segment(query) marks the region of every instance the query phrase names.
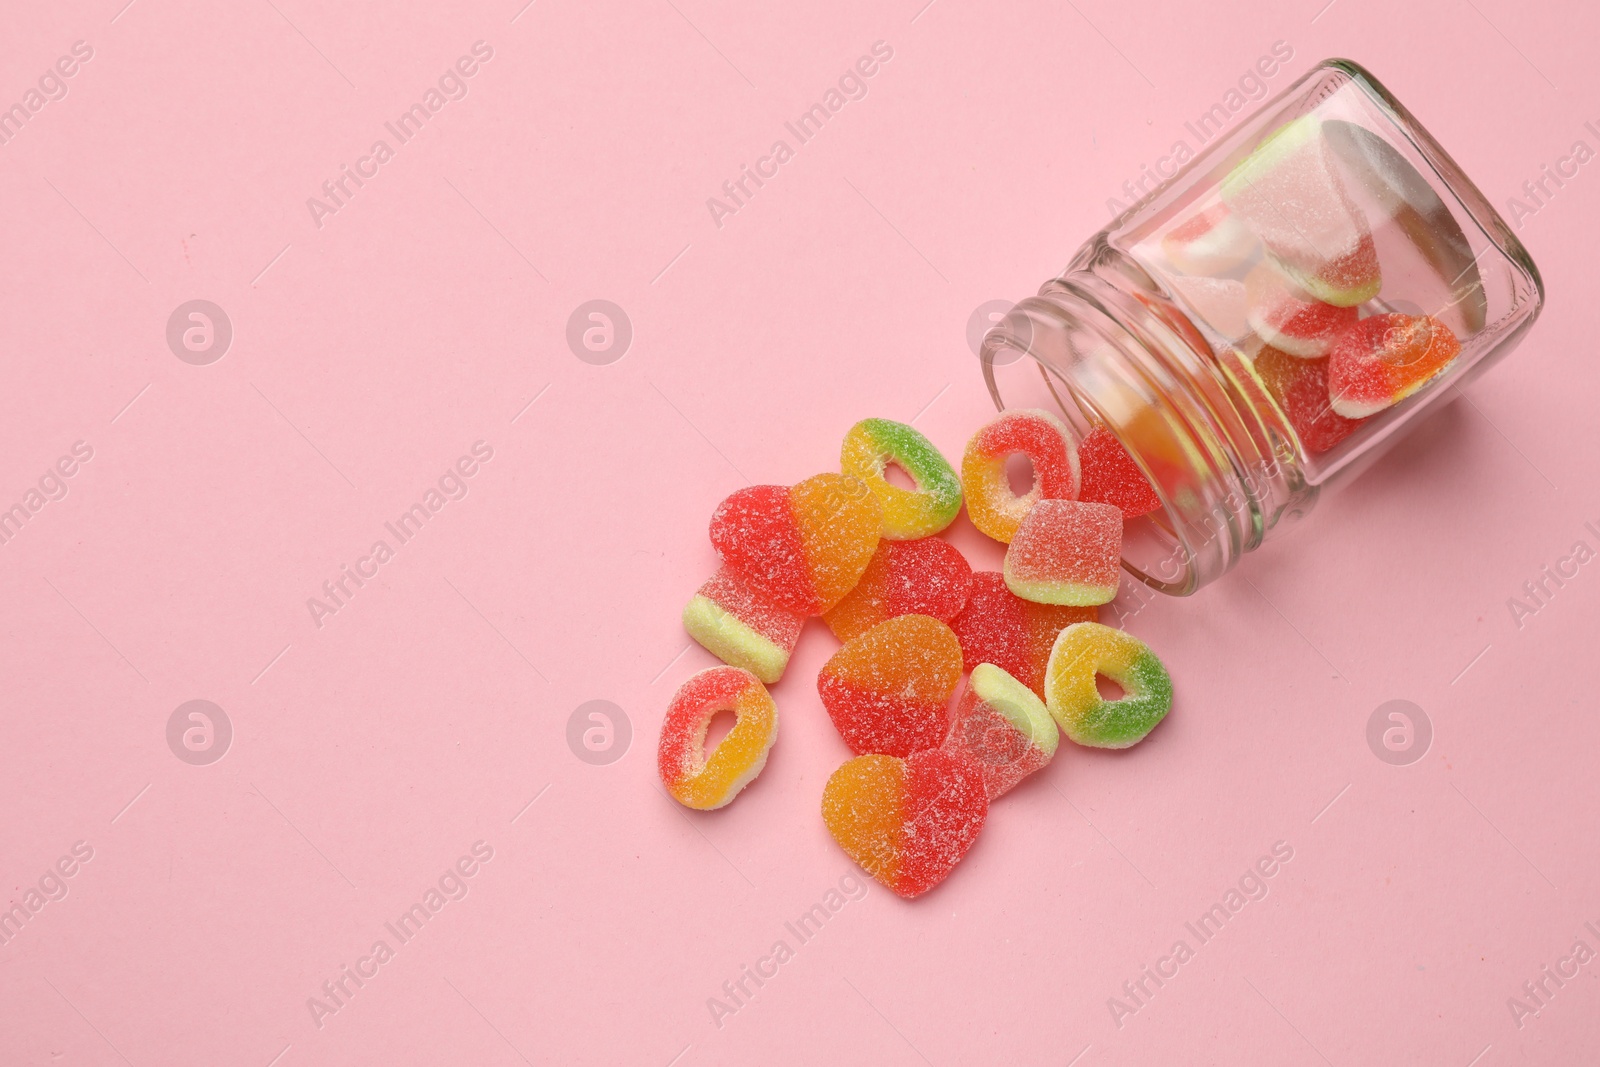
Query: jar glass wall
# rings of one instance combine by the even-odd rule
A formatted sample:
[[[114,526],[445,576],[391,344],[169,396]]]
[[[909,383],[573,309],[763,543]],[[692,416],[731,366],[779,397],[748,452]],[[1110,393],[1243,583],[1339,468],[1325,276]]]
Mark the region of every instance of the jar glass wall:
[[[1125,524],[1124,567],[1157,590],[1186,595],[1220,575],[1246,553],[1308,511],[1324,489],[1358,471],[1464,382],[1511,349],[1537,316],[1544,295],[1537,270],[1502,218],[1431,136],[1370,74],[1351,62],[1330,59],[1288,88],[1087,242],[1065,272],[1011,310],[986,336],[981,357],[991,393],[1000,407],[1048,407],[1065,414],[1081,432],[1102,426],[1117,436],[1163,501],[1163,508]]]

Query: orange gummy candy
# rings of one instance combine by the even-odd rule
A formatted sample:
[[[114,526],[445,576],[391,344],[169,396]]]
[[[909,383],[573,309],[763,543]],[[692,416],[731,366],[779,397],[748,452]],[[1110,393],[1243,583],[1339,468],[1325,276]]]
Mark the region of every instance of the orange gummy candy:
[[[853,752],[904,756],[919,750],[936,747],[943,741],[948,725],[947,708],[962,673],[961,645],[948,625],[930,616],[913,614],[889,619],[843,645],[819,672],[818,694],[836,727]]]

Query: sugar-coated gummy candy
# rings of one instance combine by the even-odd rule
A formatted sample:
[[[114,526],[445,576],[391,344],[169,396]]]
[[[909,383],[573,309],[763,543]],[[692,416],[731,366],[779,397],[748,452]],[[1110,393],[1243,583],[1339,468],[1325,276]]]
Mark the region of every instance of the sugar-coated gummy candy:
[[[989,811],[982,772],[966,757],[946,750],[928,749],[903,758],[878,754],[861,755],[843,764],[828,780],[822,797],[822,816],[827,829],[846,854],[879,882],[902,897],[912,898],[928,891],[945,879],[976,841]]]
[[[1327,355],[1341,334],[1357,322],[1360,312],[1354,307],[1340,307],[1325,303],[1293,288],[1277,270],[1262,264],[1248,275],[1245,282],[1249,325],[1265,343],[1293,356],[1312,358]]]
[[[1084,501],[1109,504],[1119,510],[1125,519],[1131,519],[1162,508],[1161,499],[1116,436],[1103,427],[1095,427],[1083,440],[1078,449],[1082,468],[1082,488],[1077,498]]]
[[[926,615],[949,623],[964,609],[971,584],[972,569],[960,551],[942,539],[932,537],[908,541],[882,540],[856,587],[822,618],[839,640],[848,641],[889,618],[912,614]]]
[[[1393,313],[1374,315],[1362,320],[1342,336],[1329,358],[1329,392],[1333,411],[1352,420],[1368,417],[1408,397],[1441,372],[1460,354],[1461,344],[1447,325],[1430,316],[1415,316]]]
[[[1259,244],[1254,232],[1236,217],[1224,204],[1217,203],[1194,215],[1168,232],[1160,243],[1168,261],[1181,272],[1190,275],[1219,275],[1239,267],[1251,258]]]
[[[1003,572],[1008,588],[1021,598],[1039,603],[1075,606],[1103,605],[1115,598],[1119,586],[1122,533],[1122,513],[1109,504],[1067,500],[1043,500],[1032,509],[1008,547],[1004,559]]]
[[[964,453],[961,478],[970,519],[978,529],[1000,542],[1009,542],[1029,510],[1041,499],[1075,499],[1079,496],[1080,477],[1079,460],[1074,433],[1057,417],[1043,410],[1020,409],[1006,411],[972,436]],[[1012,490],[1006,470],[1007,458],[1017,454],[1025,455],[1032,464],[1034,483],[1028,492],[1019,496]]]
[[[776,683],[781,677],[803,628],[804,618],[775,604],[724,566],[696,592],[684,609],[682,618],[685,629],[692,638],[727,664],[749,670],[765,684]]]
[[[1295,358],[1267,345],[1260,349],[1252,361],[1255,372],[1290,424],[1307,454],[1318,454],[1330,450],[1361,426],[1361,420],[1346,418],[1333,410],[1329,390],[1329,358],[1311,359]]]
[[[1317,115],[1305,115],[1284,125],[1267,138],[1222,181],[1223,202],[1261,237],[1271,261],[1300,289],[1325,303],[1353,307],[1377,296],[1382,284],[1381,270],[1365,213],[1347,194]]]
[[[1001,572],[978,572],[974,574],[967,606],[952,624],[967,664],[992,664],[1012,675],[1038,696],[1043,697],[1046,668],[1056,637],[1064,628],[1075,623],[1097,621],[1098,608],[1036,604],[1018,597],[1007,587]]]
[[[961,676],[963,665],[960,645],[951,629],[940,620],[924,615],[906,615],[887,620],[844,644],[821,669],[817,683],[821,700],[836,728],[853,752],[902,756],[939,745],[946,735],[948,705]]]
[[[985,663],[974,666],[964,691],[957,702],[945,744],[945,749],[964,754],[981,769],[988,798],[992,801],[1050,762],[1059,744],[1059,729],[1041,699],[1028,687],[997,666]]]
[[[1142,641],[1122,631],[1096,623],[1081,623],[1065,628],[1056,639],[1047,670],[1045,704],[1067,738],[1082,746],[1114,749],[1127,748],[1143,739],[1169,712],[1173,697],[1172,683],[1166,668]],[[1096,674],[1112,679],[1125,691],[1121,699],[1107,700],[1097,691]]]
[[[1337,306],[1355,307],[1377,296],[1381,288],[1382,277],[1375,242],[1370,234],[1363,234],[1355,246],[1340,253],[1316,268],[1302,268],[1293,260],[1274,256],[1269,260],[1286,274],[1291,282],[1315,298]],[[1359,212],[1359,207],[1347,202],[1349,208]]]
[[[708,668],[689,678],[676,692],[664,719],[658,751],[658,771],[668,793],[686,807],[709,811],[727,804],[762,771],[778,730],[777,707],[763,684],[749,670],[725,665]],[[729,710],[737,717],[734,726],[708,756],[705,751],[708,728],[716,713]]]
[[[864,482],[877,497],[882,509],[882,537],[895,540],[926,538],[947,528],[960,512],[963,485],[948,461],[926,437],[910,425],[872,417],[856,424],[845,437],[841,452],[841,471]],[[891,484],[884,474],[891,463],[902,469],[917,485],[913,490]]]
[[[710,524],[711,541],[729,570],[782,608],[803,616],[819,615],[830,608],[855,586],[877,547],[882,514],[876,496],[860,480],[840,474],[821,474],[790,487],[763,485],[738,490],[718,505]]]

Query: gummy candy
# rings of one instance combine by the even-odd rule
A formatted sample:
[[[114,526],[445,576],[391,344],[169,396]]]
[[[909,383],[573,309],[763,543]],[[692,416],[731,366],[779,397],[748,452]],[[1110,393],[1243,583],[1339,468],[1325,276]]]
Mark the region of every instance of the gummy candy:
[[[1275,269],[1264,265],[1252,270],[1245,282],[1249,310],[1247,315],[1250,326],[1264,342],[1292,356],[1311,358],[1327,355],[1342,333],[1357,322],[1360,312],[1354,307],[1339,307],[1325,303],[1293,289]]]
[[[750,671],[726,665],[709,668],[690,677],[675,694],[663,722],[658,752],[658,770],[663,783],[674,798],[691,809],[710,810],[725,806],[762,771],[778,729],[777,707],[763,684]],[[717,712],[734,711],[736,724],[707,757],[704,748],[709,724]]]
[[[1007,588],[1002,573],[980,572],[974,574],[967,606],[951,625],[960,643],[964,662],[971,664],[991,664],[1006,671],[1042,698],[1048,659],[1058,633],[1070,624],[1098,620],[1097,608],[1037,604],[1018,597]]]
[[[1354,420],[1370,416],[1406,398],[1447,367],[1460,352],[1461,346],[1451,329],[1435,318],[1392,313],[1375,315],[1362,320],[1343,336],[1330,355],[1328,376],[1331,406],[1338,414]]]
[[[1119,509],[1125,519],[1137,517],[1162,508],[1162,501],[1115,435],[1102,427],[1095,427],[1083,440],[1078,449],[1082,467],[1082,488],[1077,498],[1084,501],[1109,504]]]
[[[1142,641],[1122,631],[1096,623],[1080,623],[1065,628],[1056,640],[1047,670],[1046,701],[1048,709],[1067,737],[1079,745],[1113,749],[1128,748],[1144,738],[1169,712],[1174,694],[1167,669]],[[1121,685],[1125,695],[1117,700],[1105,700],[1099,693],[1095,680],[1098,673]]]
[[[955,547],[937,537],[907,541],[883,540],[855,588],[822,618],[840,641],[848,641],[888,618],[910,614],[923,614],[947,622],[955,618],[966,604],[971,582],[971,566]]]
[[[1317,268],[1309,269],[1298,267],[1293,262],[1274,257],[1272,261],[1299,287],[1315,298],[1336,306],[1354,307],[1377,296],[1381,288],[1382,279],[1375,243],[1370,235],[1362,235],[1356,246]],[[1355,205],[1346,203],[1348,210],[1360,211]]]
[[[1162,248],[1169,262],[1180,271],[1190,275],[1213,275],[1222,274],[1242,265],[1252,256],[1258,244],[1255,234],[1220,202],[1193,216],[1169,232],[1162,240]]]
[[[1003,574],[1008,588],[1019,597],[1039,603],[1079,606],[1106,604],[1115,598],[1119,585],[1122,536],[1122,512],[1108,504],[1067,500],[1042,500],[1030,512],[1005,552]]]
[[[749,670],[764,683],[774,683],[780,680],[803,626],[805,618],[776,605],[724,567],[703,585],[685,607],[682,616],[684,627],[691,637],[727,664]]]
[[[1000,542],[1009,542],[1029,510],[1040,499],[1076,499],[1080,482],[1079,461],[1073,432],[1055,416],[1039,409],[1008,410],[978,431],[968,442],[963,459],[961,480],[964,487],[969,517],[977,528]],[[1019,496],[1011,489],[1005,467],[1009,456],[1021,453],[1032,462],[1034,482],[1028,493]]]
[[[858,581],[877,547],[882,512],[875,495],[860,480],[839,474],[821,474],[789,487],[767,485],[748,487],[731,494],[715,509],[710,526],[711,541],[730,571],[784,609],[803,616],[818,615],[834,606]]]
[[[1024,778],[1049,763],[1058,748],[1059,732],[1044,703],[1034,692],[996,665],[982,663],[974,667],[956,707],[944,748],[964,753],[981,769],[988,798],[992,801],[1012,788]]]
[[[1305,451],[1310,455],[1328,451],[1353,432],[1362,421],[1347,418],[1334,411],[1330,401],[1328,380],[1329,358],[1305,359],[1288,355],[1269,345],[1260,349],[1253,359],[1255,371],[1288,420]]]
[[[1347,195],[1317,116],[1307,115],[1291,121],[1263,141],[1221,184],[1222,200],[1261,237],[1272,260],[1295,285],[1320,301],[1340,306],[1355,306],[1375,297],[1382,286],[1381,271],[1365,214]]]
[[[834,772],[824,788],[821,811],[827,830],[848,856],[888,889],[905,898],[913,898],[939,885],[971,848],[986,820],[989,807],[982,773],[972,761],[959,754],[932,748],[903,758],[871,753],[849,760]]]
[[[882,536],[892,540],[920,539],[938,533],[950,525],[958,515],[962,500],[962,483],[946,459],[925,436],[907,424],[876,418],[859,421],[845,437],[841,454],[841,471],[866,483],[878,497],[882,510]],[[911,491],[892,484],[885,478],[885,468],[892,462],[914,479],[917,488]]]
[[[963,671],[961,646],[950,628],[940,620],[924,615],[905,615],[887,620],[844,644],[822,668],[817,683],[822,702],[847,745],[857,754],[874,753],[902,756],[941,744],[948,729],[946,709]]]

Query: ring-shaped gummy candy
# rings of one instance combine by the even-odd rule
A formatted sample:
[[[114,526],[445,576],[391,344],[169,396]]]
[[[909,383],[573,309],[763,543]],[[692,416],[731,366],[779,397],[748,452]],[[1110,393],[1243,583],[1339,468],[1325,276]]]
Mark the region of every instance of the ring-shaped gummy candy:
[[[725,665],[706,669],[689,678],[675,695],[663,722],[658,752],[658,771],[670,795],[686,806],[700,810],[712,810],[726,805],[762,771],[778,729],[777,707],[763,684],[749,670]],[[736,718],[735,725],[707,757],[705,746],[708,729],[716,713],[732,710]]]
[[[1077,499],[1081,478],[1076,442],[1071,430],[1058,418],[1043,410],[1010,410],[983,427],[970,439],[963,457],[961,477],[968,513],[975,526],[992,538],[1008,544],[1035,503],[1042,499]],[[1019,495],[1012,490],[1006,470],[1007,458],[1020,452],[1032,463],[1034,482],[1029,492]]]
[[[1173,697],[1172,681],[1165,667],[1144,643],[1128,633],[1092,621],[1068,626],[1058,635],[1046,670],[1045,695],[1048,710],[1069,739],[1082,746],[1115,749],[1128,748],[1144,738],[1169,712]],[[1124,689],[1124,697],[1110,701],[1101,696],[1096,685],[1096,674],[1109,678]]]
[[[960,512],[963,484],[947,460],[925,436],[907,424],[871,417],[854,425],[843,440],[841,455],[841,471],[866,483],[878,498],[882,508],[882,537],[893,540],[911,540],[930,536],[947,528]],[[916,482],[916,490],[907,489],[891,484],[884,475],[890,463],[897,465]]]

